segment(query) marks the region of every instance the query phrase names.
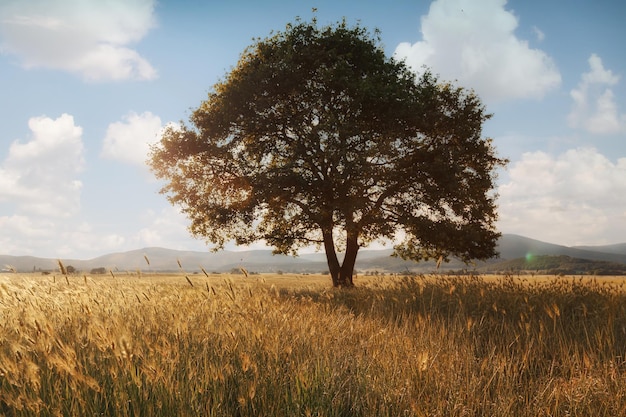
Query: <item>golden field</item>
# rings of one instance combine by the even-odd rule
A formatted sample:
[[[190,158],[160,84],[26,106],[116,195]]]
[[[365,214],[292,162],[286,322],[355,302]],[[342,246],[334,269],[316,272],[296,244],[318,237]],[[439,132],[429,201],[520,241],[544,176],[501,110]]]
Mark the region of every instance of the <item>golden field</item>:
[[[626,293],[620,278],[539,277],[357,277],[353,290],[332,290],[329,276],[264,275],[236,276],[114,274],[102,276],[67,275],[0,274],[0,416],[615,416],[626,415]]]

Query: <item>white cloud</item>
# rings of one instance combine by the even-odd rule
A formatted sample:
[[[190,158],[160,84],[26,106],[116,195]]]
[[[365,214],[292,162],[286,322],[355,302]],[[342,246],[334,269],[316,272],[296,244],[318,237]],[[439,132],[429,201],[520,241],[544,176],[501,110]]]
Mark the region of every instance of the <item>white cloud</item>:
[[[82,182],[81,177],[85,164],[85,153],[82,128],[76,124],[72,115],[64,114],[55,119],[43,116],[31,118],[28,122],[30,133],[26,140],[17,140],[7,146],[5,159],[0,161],[0,251],[4,254],[27,255],[83,259],[106,253],[159,245],[181,249],[207,250],[203,242],[191,239],[187,229],[188,221],[179,209],[169,206],[161,210],[147,211],[141,218],[140,224],[132,225],[128,222],[118,231],[111,225],[109,214],[102,218],[86,221],[81,205]],[[146,145],[146,131],[160,132],[162,127],[159,118],[149,113],[139,115],[130,114],[120,123],[111,125],[109,149],[114,156],[131,163],[144,163]],[[139,141],[132,141],[135,137],[144,138]]]
[[[542,42],[545,38],[545,33],[535,26],[534,27],[533,25],[532,30],[536,37],[539,42]]]
[[[7,157],[0,165],[0,202],[8,202],[16,206],[18,212],[40,215],[46,218],[70,216],[79,210],[82,184],[78,177],[84,166],[84,149],[82,139],[82,128],[75,125],[72,115],[64,114],[55,120],[44,116],[31,118],[28,123],[32,137],[30,141],[23,143],[16,141],[10,145]]]
[[[520,98],[539,98],[560,85],[561,76],[552,59],[544,51],[530,48],[527,41],[520,39],[514,34],[519,22],[513,13],[505,9],[506,0],[436,0],[431,4],[428,15],[421,17],[422,40],[412,44],[407,42],[399,44],[394,52],[397,59],[405,59],[408,65],[420,73],[425,65],[446,80],[458,80],[463,87],[472,88],[486,101],[495,101]],[[540,31],[536,35],[541,38]]]
[[[80,177],[84,164],[84,148],[82,138],[82,128],[76,125],[71,115],[63,114],[55,120],[44,116],[31,118],[28,122],[31,137],[25,141],[15,141],[9,146],[6,158],[0,163],[0,246],[4,253],[29,254],[39,253],[53,247],[58,254],[63,254],[63,242],[67,242],[68,230],[72,230],[74,217],[80,212],[82,183]]]
[[[208,243],[201,238],[196,239],[192,238],[188,228],[190,221],[181,210],[179,206],[165,206],[158,211],[152,210],[148,210],[143,214],[142,218],[146,224],[128,240],[132,248],[147,247],[164,247],[179,250],[210,251],[214,246],[211,242]],[[266,245],[265,241],[262,240],[246,246],[236,246],[233,241],[226,243],[225,249],[231,251],[260,250],[267,250],[272,248]],[[309,247],[300,252],[313,252],[315,248]]]
[[[573,107],[568,117],[569,126],[575,128],[581,128],[592,134],[613,134],[626,131],[626,114],[619,114],[618,107],[612,90],[606,86],[615,86],[619,81],[619,77],[613,74],[611,70],[605,69],[599,56],[592,54],[588,61],[590,70],[582,75],[580,83],[576,89],[571,90],[570,94],[573,100]]]
[[[515,233],[550,242],[569,245],[582,244],[597,244],[623,242],[626,235],[626,180],[626,158],[621,158],[615,164],[592,148],[579,148],[570,150],[555,157],[540,151],[524,154],[519,162],[513,164],[509,171],[509,181],[499,187],[499,212],[500,216],[499,229],[505,233]]]
[[[44,67],[68,71],[79,74],[88,81],[99,81],[132,79],[147,80],[156,78],[156,70],[134,50],[128,48],[129,44],[141,40],[155,24],[154,8],[155,0],[111,0],[107,1],[93,0],[3,0],[0,6],[0,52],[18,56],[24,68]]]
[[[52,258],[64,258],[85,259],[125,249],[133,249],[126,245],[127,239],[123,236],[108,232],[100,232],[93,230],[91,226],[85,223],[74,223],[70,218],[66,221],[61,221],[40,216],[27,216],[17,214],[6,216],[0,216],[0,228],[3,232],[0,236],[0,242],[1,254],[24,255],[31,255]]]
[[[188,229],[190,221],[182,212],[179,207],[167,206],[158,211],[149,210],[142,216],[145,220],[146,224],[134,236],[132,240],[135,247],[150,247],[157,246],[166,247],[179,250],[193,250],[206,251],[209,247],[201,240],[196,240],[192,239]]]
[[[149,149],[150,145],[156,143],[160,138],[163,128],[162,123],[160,118],[150,112],[146,112],[139,114],[132,112],[123,117],[123,121],[115,122],[109,125],[104,139],[102,151],[102,156],[135,165],[144,166],[148,157]]]

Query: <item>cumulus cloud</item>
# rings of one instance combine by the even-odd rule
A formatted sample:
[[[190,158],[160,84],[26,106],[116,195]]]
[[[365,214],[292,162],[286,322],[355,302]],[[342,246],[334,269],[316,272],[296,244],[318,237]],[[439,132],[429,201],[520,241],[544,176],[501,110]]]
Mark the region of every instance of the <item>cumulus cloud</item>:
[[[139,114],[132,112],[123,117],[122,121],[114,122],[109,125],[104,139],[102,151],[102,156],[108,158],[118,160],[122,162],[134,165],[144,166],[148,157],[149,149],[150,145],[156,143],[159,139],[163,130],[161,119],[150,112],[146,112]]]
[[[436,0],[430,5],[429,13],[421,18],[422,40],[412,44],[407,42],[399,44],[395,51],[395,58],[407,61],[408,65],[418,72],[422,72],[425,65],[446,80],[458,80],[461,85],[474,89],[485,101],[497,101],[520,98],[539,98],[560,85],[561,76],[551,57],[541,50],[531,48],[526,40],[519,39],[515,33],[518,23],[517,17],[505,8],[506,0]],[[535,32],[540,41],[544,37],[543,33],[536,27]]]
[[[124,80],[129,79],[150,80],[156,77],[156,71],[145,58],[127,45],[140,41],[155,25],[154,0],[112,0],[108,1],[90,0],[3,0],[0,4],[0,52],[17,56],[24,68],[35,68],[39,67],[63,70],[78,74],[88,81]]]
[[[597,134],[613,134],[626,131],[626,114],[619,114],[618,107],[611,87],[619,83],[619,77],[613,74],[612,71],[604,68],[601,58],[593,53],[588,61],[591,70],[581,75],[581,80],[576,89],[571,90],[570,94],[573,100],[573,106],[568,118],[570,127],[583,129],[590,133]]]
[[[0,202],[8,202],[15,205],[18,213],[36,214],[47,218],[70,216],[78,210],[80,202],[80,193],[82,185],[78,175],[82,171],[84,163],[84,149],[82,139],[82,127],[75,125],[72,115],[64,114],[55,120],[44,116],[31,118],[28,123],[31,133],[31,139],[25,142],[15,141],[10,145],[7,157],[0,165]]]
[[[129,238],[132,247],[164,247],[179,250],[208,251],[215,247],[213,244],[200,238],[196,239],[191,238],[188,226],[190,221],[178,206],[167,206],[157,210],[149,209],[142,216],[144,224],[140,230]],[[249,245],[243,246],[237,246],[233,241],[226,243],[225,249],[231,251],[262,250],[272,249],[262,240]],[[315,251],[313,247],[302,249],[301,253],[311,252]],[[382,248],[382,245],[372,245],[373,248]]]
[[[615,164],[593,148],[579,148],[570,150],[555,157],[540,151],[523,154],[522,159],[510,167],[508,181],[499,187],[499,211],[500,215],[499,228],[506,233],[515,233],[555,243],[570,245],[581,244],[600,244],[622,242],[626,232],[626,158],[619,158]]]
[[[81,127],[76,125],[71,115],[64,114],[55,119],[43,116],[31,118],[28,122],[30,132],[29,139],[22,141],[15,141],[9,146],[6,158],[0,164],[0,245],[4,253],[31,254],[54,247],[58,256],[63,253],[63,242],[67,242],[68,232],[72,228],[73,218],[80,212],[82,184],[80,176],[84,166],[84,150]]]
[[[148,210],[142,217],[145,223],[141,229],[133,236],[132,241],[136,247],[160,246],[180,250],[191,250],[206,251],[208,247],[202,240],[196,240],[190,239],[190,234],[188,229],[189,219],[184,215],[179,207],[167,206],[158,211],[152,210]]]
[[[66,258],[85,259],[125,249],[136,249],[128,247],[126,237],[105,230],[101,231],[95,230],[87,223],[76,223],[70,219],[66,221],[61,221],[40,216],[14,214],[6,216],[0,215],[0,248],[2,248],[2,254],[23,255],[31,255],[52,258]]]

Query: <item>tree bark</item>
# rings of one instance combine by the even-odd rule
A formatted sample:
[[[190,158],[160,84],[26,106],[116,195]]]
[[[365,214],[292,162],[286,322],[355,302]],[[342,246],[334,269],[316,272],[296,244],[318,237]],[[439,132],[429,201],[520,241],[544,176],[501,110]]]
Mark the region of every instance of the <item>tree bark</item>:
[[[340,269],[338,282],[338,286],[348,288],[354,287],[353,279],[354,269],[359,248],[357,234],[352,233],[348,233],[346,245],[346,251],[343,262]]]
[[[346,245],[346,252],[342,263],[340,265],[336,251],[332,234],[332,230],[323,230],[323,239],[329,271],[332,279],[333,287],[350,288],[354,287],[353,278],[354,268],[359,248],[358,243],[358,234],[352,233],[348,233]]]
[[[333,284],[334,288],[339,286],[340,272],[340,266],[335,248],[331,230],[323,230],[323,239],[327,262],[330,274],[332,279]]]

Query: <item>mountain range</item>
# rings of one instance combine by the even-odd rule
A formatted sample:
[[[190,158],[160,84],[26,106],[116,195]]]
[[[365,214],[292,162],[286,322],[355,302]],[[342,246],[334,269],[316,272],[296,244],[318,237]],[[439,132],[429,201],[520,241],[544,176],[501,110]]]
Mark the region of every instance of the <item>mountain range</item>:
[[[325,253],[303,254],[297,257],[281,255],[273,255],[271,250],[227,251],[212,252],[182,251],[152,247],[124,252],[112,253],[88,260],[70,259],[60,259],[65,266],[71,266],[80,271],[88,272],[96,268],[115,271],[176,271],[197,272],[203,268],[208,272],[228,272],[241,267],[253,272],[327,272]],[[500,257],[477,263],[474,267],[478,269],[486,268],[492,271],[497,264],[517,259],[543,255],[561,256],[592,261],[626,264],[626,243],[600,246],[580,246],[570,247],[552,244],[513,234],[505,234],[499,239],[498,246]],[[408,271],[419,272],[429,272],[435,269],[435,262],[416,263],[391,257],[392,249],[374,250],[363,249],[359,252],[356,269],[361,271],[402,272]],[[23,256],[0,255],[0,267],[12,268],[21,272],[58,270],[58,260],[54,259]],[[462,269],[468,267],[461,262],[453,259],[450,263],[442,265],[443,269]]]

